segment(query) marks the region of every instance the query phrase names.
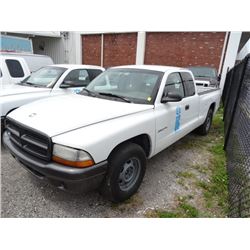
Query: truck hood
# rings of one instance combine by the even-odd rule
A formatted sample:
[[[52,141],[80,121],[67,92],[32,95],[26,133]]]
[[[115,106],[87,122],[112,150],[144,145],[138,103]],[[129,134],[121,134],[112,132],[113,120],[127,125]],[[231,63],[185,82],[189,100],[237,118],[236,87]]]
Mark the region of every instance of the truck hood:
[[[18,122],[49,135],[50,137],[90,125],[128,115],[147,110],[152,109],[154,105],[137,104],[121,102],[74,94],[72,95],[66,95],[46,98],[23,106],[11,112],[8,116]]]
[[[30,86],[26,86],[15,84],[8,84],[4,85],[4,83],[0,88],[1,89],[0,93],[0,97],[2,97],[16,95],[24,94],[35,93],[47,91],[51,90],[47,88],[34,87]]]

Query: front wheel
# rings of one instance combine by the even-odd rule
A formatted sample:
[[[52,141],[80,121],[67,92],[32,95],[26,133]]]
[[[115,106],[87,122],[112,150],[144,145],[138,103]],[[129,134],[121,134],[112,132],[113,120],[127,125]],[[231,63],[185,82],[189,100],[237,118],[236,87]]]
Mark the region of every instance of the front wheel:
[[[114,202],[120,202],[125,200],[132,196],[138,189],[143,179],[145,173],[146,167],[146,158],[144,150],[138,145],[133,143],[124,143],[114,151],[108,161],[109,165],[108,173],[102,186],[100,190],[103,195],[110,200]]]
[[[198,134],[203,135],[207,135],[210,129],[212,124],[213,114],[213,110],[210,108],[208,112],[207,116],[203,124],[199,127],[198,126],[197,132]]]

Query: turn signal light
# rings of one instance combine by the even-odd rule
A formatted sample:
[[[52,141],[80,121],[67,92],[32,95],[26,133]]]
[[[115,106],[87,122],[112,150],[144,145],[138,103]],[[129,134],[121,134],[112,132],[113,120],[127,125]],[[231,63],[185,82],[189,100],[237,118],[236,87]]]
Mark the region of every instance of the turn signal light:
[[[80,168],[90,167],[90,166],[94,165],[94,164],[93,160],[79,161],[71,161],[63,159],[57,156],[53,156],[52,159],[56,162],[64,165],[69,166]]]

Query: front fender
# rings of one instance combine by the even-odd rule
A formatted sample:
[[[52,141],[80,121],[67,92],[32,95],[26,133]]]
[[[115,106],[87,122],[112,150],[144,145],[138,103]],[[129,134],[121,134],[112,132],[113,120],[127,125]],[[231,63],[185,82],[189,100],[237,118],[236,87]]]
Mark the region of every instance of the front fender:
[[[153,154],[155,145],[155,127],[154,110],[149,110],[144,112],[139,113],[99,123],[82,128],[63,134],[56,136],[52,138],[53,143],[61,144],[67,146],[84,150],[90,154],[93,158],[96,163],[106,160],[114,148],[118,145],[134,137],[139,135],[144,134],[148,135],[151,143],[150,155]]]

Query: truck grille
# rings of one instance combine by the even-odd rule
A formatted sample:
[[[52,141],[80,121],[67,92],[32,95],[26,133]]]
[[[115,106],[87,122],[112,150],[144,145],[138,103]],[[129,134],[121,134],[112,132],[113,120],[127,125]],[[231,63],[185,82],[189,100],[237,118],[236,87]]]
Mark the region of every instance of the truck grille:
[[[7,120],[6,118],[6,129],[8,132],[9,137],[13,144],[14,144],[22,150],[28,153],[29,154],[39,158],[46,161],[50,161],[51,157],[51,141],[49,137],[48,136],[30,128],[20,124],[8,118]]]

